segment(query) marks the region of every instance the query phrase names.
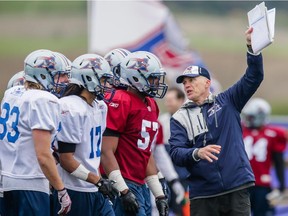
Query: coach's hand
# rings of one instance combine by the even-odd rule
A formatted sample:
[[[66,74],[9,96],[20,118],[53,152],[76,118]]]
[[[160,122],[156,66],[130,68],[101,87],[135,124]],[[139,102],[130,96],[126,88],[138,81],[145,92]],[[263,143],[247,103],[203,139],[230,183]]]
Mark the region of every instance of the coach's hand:
[[[197,151],[197,155],[200,159],[204,159],[210,162],[217,161],[218,159],[218,157],[216,155],[220,154],[221,150],[221,146],[219,145],[208,145],[202,148],[199,148],[198,153]]]
[[[58,200],[61,206],[61,208],[58,212],[58,215],[65,215],[70,211],[72,202],[71,201],[71,200],[68,194],[66,189],[64,188],[63,190],[59,190],[58,193]]]
[[[118,197],[119,192],[113,185],[115,182],[108,179],[102,178],[96,183],[96,185],[98,188],[100,193],[101,193],[105,196],[103,197],[107,197],[111,200],[113,200],[117,195]]]
[[[159,214],[159,216],[168,216],[168,214],[169,208],[167,199],[164,197],[160,197],[156,198],[156,204]]]
[[[130,213],[128,214],[136,215],[138,212],[140,207],[136,197],[129,189],[128,192],[124,194],[121,194],[120,198],[121,200],[122,206],[125,212]]]

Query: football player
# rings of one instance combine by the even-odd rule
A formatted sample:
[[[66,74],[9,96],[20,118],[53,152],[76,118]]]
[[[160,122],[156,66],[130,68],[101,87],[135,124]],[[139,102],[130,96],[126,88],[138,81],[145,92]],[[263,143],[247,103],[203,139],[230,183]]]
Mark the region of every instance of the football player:
[[[145,200],[145,195],[147,191],[145,183],[146,182],[156,199],[156,204],[159,211],[160,215],[168,215],[168,204],[157,175],[157,170],[153,156],[151,156],[151,145],[156,141],[159,125],[157,121],[159,110],[154,98],[163,98],[167,90],[167,86],[164,80],[166,75],[159,60],[154,54],[143,51],[138,51],[127,55],[120,63],[121,78],[128,84],[128,90],[117,90],[112,101],[108,104],[107,127],[104,133],[103,140],[101,163],[108,178],[116,182],[114,185],[120,192],[120,197],[116,199],[113,206],[116,215],[150,215],[151,209],[146,208],[146,202],[150,202],[150,200]]]
[[[15,86],[23,86],[24,84],[25,79],[24,78],[24,71],[20,71],[13,75],[8,82],[7,87],[7,89],[11,88]],[[3,194],[2,183],[2,179],[0,176],[0,215],[3,215]],[[0,175],[1,173],[1,160],[0,162]],[[1,110],[0,108],[0,112],[1,114]]]
[[[171,185],[174,185],[175,190],[177,193],[177,198],[178,202],[182,202],[184,195],[184,190],[178,181],[178,176],[174,169],[172,162],[168,154],[165,149],[163,141],[163,137],[162,128],[159,122],[159,132],[157,138],[156,145],[152,149],[157,167],[165,174],[163,176],[161,172],[158,172],[158,176],[163,188],[165,195],[168,195],[169,191],[166,179],[169,181]],[[108,62],[114,75],[116,78],[116,89],[123,89],[127,91],[128,85],[121,76],[121,69],[120,64],[123,59],[132,52],[122,48],[117,48],[107,53],[104,57]],[[152,215],[158,215],[158,211],[154,203],[155,199],[152,199],[151,203],[153,208],[152,211]]]
[[[59,127],[59,105],[58,98],[49,92],[53,91],[54,85],[52,74],[53,72],[62,70],[67,66],[62,64],[61,60],[51,51],[47,50],[36,50],[28,55],[24,61],[24,65],[25,81],[24,86],[17,86],[10,88],[6,91],[1,103],[1,122],[3,129],[0,138],[0,156],[2,168],[2,175],[4,195],[4,211],[3,215],[31,215],[50,216],[49,183],[59,192],[58,201],[60,205],[59,215],[68,213],[71,207],[71,200],[58,173],[50,148],[51,141],[55,135]]]
[[[283,153],[286,147],[287,137],[287,131],[283,128],[268,125],[268,121],[271,113],[271,108],[268,102],[261,98],[252,98],[242,110],[243,128],[243,132],[245,148],[248,156],[256,179],[255,186],[250,189],[251,195],[251,210],[254,216],[261,216],[270,214],[273,215],[274,209],[270,206],[265,196],[271,192],[271,182],[270,169],[273,163],[274,163],[279,183],[279,190],[282,194],[285,190],[284,171],[284,164]]]
[[[71,76],[69,83],[63,95],[60,100],[61,110],[61,130],[57,136],[58,148],[60,163],[59,172],[63,179],[66,187],[73,203],[78,204],[72,207],[69,215],[83,215],[87,216],[102,215],[114,215],[114,211],[108,198],[112,199],[118,195],[118,191],[112,187],[113,182],[107,179],[102,178],[98,170],[100,162],[102,141],[102,135],[106,127],[107,106],[103,100],[105,91],[114,91],[109,88],[113,76],[108,63],[104,58],[96,54],[85,54],[76,58],[72,63]]]

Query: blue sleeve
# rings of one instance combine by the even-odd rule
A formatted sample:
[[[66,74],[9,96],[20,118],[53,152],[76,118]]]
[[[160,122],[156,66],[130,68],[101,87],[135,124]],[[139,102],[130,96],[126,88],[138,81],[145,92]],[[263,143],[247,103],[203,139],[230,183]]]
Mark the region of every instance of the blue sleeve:
[[[263,65],[262,54],[257,55],[257,56],[247,53],[247,62],[248,66],[245,73],[241,79],[235,84],[226,91],[225,90],[224,94],[228,95],[230,102],[234,105],[237,110],[237,111],[241,112],[242,109],[249,99],[251,98],[258,88],[263,80],[264,76]]]
[[[186,129],[176,120],[172,117],[170,120],[170,129],[171,135],[169,140],[170,148],[170,155],[173,162],[175,164],[179,166],[189,166],[194,163],[196,163],[192,157],[192,153],[195,149],[190,142],[187,135]]]

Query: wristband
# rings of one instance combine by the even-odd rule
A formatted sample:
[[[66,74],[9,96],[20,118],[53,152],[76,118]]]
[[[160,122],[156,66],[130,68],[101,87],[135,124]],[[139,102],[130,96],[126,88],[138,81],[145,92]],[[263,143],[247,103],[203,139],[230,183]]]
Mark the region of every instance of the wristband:
[[[198,154],[199,150],[197,147],[192,153],[192,156],[195,162],[196,160],[196,162],[200,161],[201,158],[200,158]]]
[[[254,54],[253,50],[251,45],[246,44],[248,49],[248,53],[249,52],[253,54]]]
[[[164,178],[163,174],[159,171],[157,174],[159,179],[163,179]]]
[[[77,168],[77,169],[72,172],[71,175],[82,180],[85,180],[86,181],[90,172],[90,171],[85,168],[81,163]]]
[[[120,170],[113,170],[108,176],[109,180],[111,180],[115,182],[113,185],[113,187],[114,187],[120,192],[124,190],[129,189],[122,176]]]
[[[153,194],[155,198],[159,197],[160,196],[165,196],[162,189],[161,183],[160,183],[157,175],[150,175],[145,178],[146,183],[147,183],[149,188]]]

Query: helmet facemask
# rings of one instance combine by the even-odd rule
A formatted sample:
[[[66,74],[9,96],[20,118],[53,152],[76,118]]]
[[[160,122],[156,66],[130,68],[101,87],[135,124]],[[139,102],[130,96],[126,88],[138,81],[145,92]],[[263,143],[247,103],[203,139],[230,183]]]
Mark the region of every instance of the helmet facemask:
[[[58,59],[59,63],[58,63],[60,67],[57,67],[57,70],[53,71],[52,73],[54,84],[53,82],[54,87],[54,91],[53,89],[54,94],[58,97],[61,97],[65,91],[66,88],[69,82],[70,75],[71,71],[71,61],[65,56],[61,53],[57,52],[54,52],[54,54]]]
[[[110,102],[114,96],[115,90],[113,87],[114,82],[114,78],[112,74],[110,74],[104,73],[100,78],[99,76],[95,70],[95,69],[93,66],[92,69],[97,80],[97,81],[93,83],[97,83],[94,88],[93,90],[88,90],[91,92],[95,95],[98,100],[103,100],[106,102]],[[109,98],[107,99],[105,98],[105,94],[107,93],[111,93]],[[90,76],[90,78],[92,82],[92,78]],[[86,88],[89,89],[87,86],[86,84]],[[84,80],[83,82],[85,83]]]
[[[55,95],[60,98],[63,94],[64,93],[69,82],[70,74],[70,72],[67,72],[59,71],[55,73],[57,74],[53,76],[54,86],[54,88],[52,92]]]
[[[111,101],[114,96],[115,92],[115,89],[113,87],[115,83],[115,80],[113,76],[109,74],[104,74],[99,80],[100,86],[99,84],[100,90],[100,94],[97,95],[97,99],[102,100],[103,100],[108,103]],[[110,97],[108,98],[106,98],[104,97],[106,93],[110,93]]]
[[[145,92],[148,96],[155,98],[160,98],[160,99],[164,97],[167,91],[168,87],[165,83],[165,72],[161,73],[152,73],[148,78],[148,80],[149,86],[144,86]]]
[[[78,84],[84,87],[88,91],[95,96],[95,98],[99,100],[110,101],[114,95],[114,91],[113,87],[114,81],[114,77],[112,72],[107,61],[100,56],[96,54],[85,54],[75,59],[72,65],[71,77],[70,82]],[[105,96],[106,93],[111,93],[110,98],[106,99]]]
[[[152,98],[160,98],[160,99],[164,97],[167,91],[168,87],[165,83],[165,77],[166,73],[164,72],[150,73],[150,74],[147,79],[144,74],[139,70],[138,69],[138,73],[140,74],[140,77],[136,77],[134,76],[132,77],[133,81],[132,82],[129,78],[127,79],[130,85],[134,88],[142,92],[148,96]],[[145,83],[144,85],[142,84]]]

